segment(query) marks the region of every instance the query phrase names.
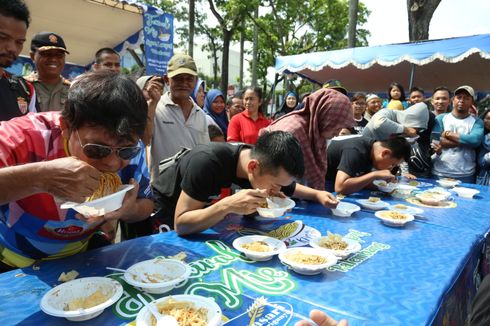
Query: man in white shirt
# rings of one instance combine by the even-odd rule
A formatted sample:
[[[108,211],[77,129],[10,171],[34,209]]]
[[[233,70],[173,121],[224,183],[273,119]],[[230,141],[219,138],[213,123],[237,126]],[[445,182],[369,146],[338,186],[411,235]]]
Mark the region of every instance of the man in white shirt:
[[[151,142],[150,159],[150,172],[152,182],[158,176],[159,172],[158,167],[161,160],[172,156],[179,152],[183,147],[188,148],[192,148],[199,144],[209,143],[208,125],[206,119],[206,115],[191,98],[197,79],[197,68],[193,59],[189,55],[183,54],[175,54],[168,63],[167,74],[164,78],[164,82],[168,85],[170,91],[163,94],[157,106],[154,118],[150,116],[148,118],[154,120]]]

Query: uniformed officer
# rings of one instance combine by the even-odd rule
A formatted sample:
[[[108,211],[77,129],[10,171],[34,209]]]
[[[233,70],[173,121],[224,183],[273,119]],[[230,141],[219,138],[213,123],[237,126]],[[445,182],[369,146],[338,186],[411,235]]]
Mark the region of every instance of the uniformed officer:
[[[61,75],[65,64],[65,55],[70,53],[66,50],[66,46],[61,36],[52,32],[42,32],[35,35],[31,42],[31,47],[30,56],[35,64],[36,71],[24,78],[34,84],[40,111],[58,111],[62,110],[67,99],[68,90],[70,86],[70,82]]]

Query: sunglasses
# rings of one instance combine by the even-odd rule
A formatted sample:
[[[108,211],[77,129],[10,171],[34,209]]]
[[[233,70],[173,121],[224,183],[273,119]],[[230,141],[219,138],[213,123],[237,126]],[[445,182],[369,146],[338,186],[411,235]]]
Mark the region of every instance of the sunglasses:
[[[142,147],[137,146],[125,147],[113,147],[104,145],[88,143],[83,146],[77,129],[76,131],[79,143],[79,144],[83,150],[84,154],[89,158],[94,159],[102,159],[108,157],[114,150],[120,159],[126,160],[130,160],[138,155]]]

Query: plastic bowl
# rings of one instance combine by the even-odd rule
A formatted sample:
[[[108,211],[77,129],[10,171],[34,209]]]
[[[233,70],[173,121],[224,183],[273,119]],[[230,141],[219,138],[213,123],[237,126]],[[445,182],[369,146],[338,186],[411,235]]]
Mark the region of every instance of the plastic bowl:
[[[397,227],[401,227],[405,225],[405,224],[414,220],[414,216],[410,214],[402,213],[398,211],[386,210],[388,211],[379,211],[375,213],[375,216],[379,218],[385,224],[391,226]],[[396,214],[404,216],[404,218],[400,219],[395,219],[390,216],[392,214]]]
[[[245,254],[246,257],[252,260],[257,261],[266,261],[271,259],[275,255],[286,249],[286,246],[284,242],[275,238],[270,237],[266,236],[255,235],[246,236],[240,237],[234,240],[232,246],[237,250]],[[270,246],[272,250],[265,252],[260,252],[247,249],[241,247],[245,244],[254,242],[257,241],[262,241],[266,243]]]
[[[415,195],[415,197],[425,204],[435,206],[439,205],[442,202],[446,200],[445,196],[435,193],[420,193]]]
[[[60,209],[67,209],[71,208],[75,210],[79,213],[86,216],[101,216],[118,209],[122,206],[122,204],[125,194],[130,190],[134,188],[134,185],[121,185],[117,192],[97,199],[92,201],[82,203],[66,202],[60,205]]]
[[[340,202],[337,206],[336,208],[331,208],[332,213],[336,216],[345,217],[349,217],[355,212],[359,211],[360,207],[357,205],[351,203],[345,202]]]
[[[389,206],[389,204],[383,201],[379,200],[376,202],[369,201],[368,199],[360,199],[356,201],[364,208],[366,208],[372,210],[380,210],[385,208]]]
[[[459,197],[466,198],[474,198],[472,197],[480,192],[481,191],[472,188],[460,187],[454,187],[452,190],[457,193]]]
[[[151,302],[151,304],[158,306],[162,305],[171,298],[177,301],[181,301],[186,302],[193,303],[195,308],[205,308],[207,311],[207,326],[218,326],[222,325],[221,316],[222,318],[222,312],[220,308],[212,298],[208,298],[198,295],[174,295],[160,298]],[[152,325],[152,315],[147,306],[144,306],[139,312],[136,318],[136,326],[145,326]]]
[[[156,258],[137,263],[128,268],[124,274],[125,281],[129,284],[144,292],[155,294],[160,294],[168,292],[184,281],[188,279],[191,273],[191,267],[187,264],[181,261],[173,259],[168,259]],[[162,282],[158,282],[161,278]]]
[[[85,321],[96,317],[102,313],[104,309],[110,306],[119,300],[123,293],[123,288],[121,284],[115,280],[103,277],[87,277],[70,281],[59,285],[48,291],[43,297],[40,304],[41,308],[46,314],[57,317],[63,317],[71,321]],[[74,300],[85,298],[93,294],[98,290],[107,297],[106,301],[93,307],[85,309],[81,308],[77,310],[67,311],[63,309],[68,308],[68,303]]]
[[[283,251],[279,254],[279,258],[283,264],[287,265],[290,268],[297,273],[305,275],[315,275],[321,273],[330,267],[336,264],[339,259],[332,253],[322,249],[300,247],[302,248],[290,248]],[[289,258],[289,254],[295,254],[297,253],[307,255],[317,255],[322,257],[326,259],[325,263],[319,264],[306,264],[294,261]]]
[[[373,183],[379,190],[386,193],[390,193],[394,191],[397,187],[397,184],[395,183],[389,183],[384,180],[374,180]]]
[[[268,208],[257,207],[257,211],[260,216],[268,218],[276,218],[281,216],[285,214],[288,210],[292,209],[295,205],[295,201],[289,198],[272,197],[267,199]]]
[[[461,181],[454,179],[443,178],[441,179],[436,180],[436,181],[439,185],[445,188],[451,188],[461,183]]]
[[[340,259],[344,259],[348,257],[348,256],[361,250],[361,244],[357,241],[351,239],[343,238],[341,239],[344,241],[348,244],[347,248],[343,250],[339,250],[331,249],[321,246],[319,243],[322,238],[327,238],[325,235],[324,237],[320,237],[312,238],[309,243],[311,247],[319,249],[328,251],[333,254]]]

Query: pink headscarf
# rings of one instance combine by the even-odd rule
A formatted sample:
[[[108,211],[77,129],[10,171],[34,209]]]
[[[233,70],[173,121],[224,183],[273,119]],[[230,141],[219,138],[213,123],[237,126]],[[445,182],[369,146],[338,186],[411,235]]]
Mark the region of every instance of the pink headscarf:
[[[281,130],[292,133],[298,140],[301,146],[303,152],[305,164],[305,173],[304,177],[308,186],[317,189],[325,190],[325,175],[327,170],[326,147],[326,139],[332,138],[338,134],[341,128],[350,128],[355,124],[350,101],[348,97],[337,91],[332,89],[323,88],[308,96],[305,100],[305,105],[303,109],[291,112],[274,121],[267,127],[262,129],[260,132]]]

